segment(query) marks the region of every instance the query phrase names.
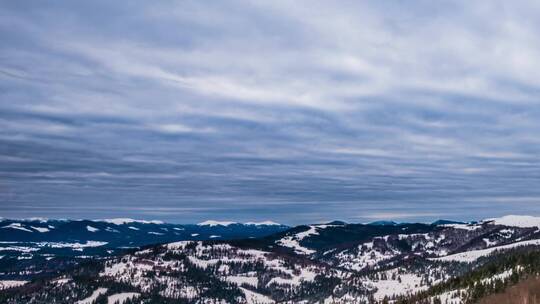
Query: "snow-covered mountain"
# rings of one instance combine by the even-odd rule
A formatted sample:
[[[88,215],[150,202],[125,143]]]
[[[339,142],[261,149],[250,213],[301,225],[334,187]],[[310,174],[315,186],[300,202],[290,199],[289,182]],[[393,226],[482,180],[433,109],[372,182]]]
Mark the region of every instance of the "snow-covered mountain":
[[[117,218],[115,219],[91,220],[46,220],[42,219],[14,220],[5,219],[0,221],[0,242],[4,243],[9,242],[66,242],[75,241],[79,242],[94,241],[103,241],[115,246],[129,246],[134,247],[151,244],[182,240],[206,240],[213,235],[220,239],[233,239],[253,237],[259,237],[285,230],[290,227],[269,221],[257,223],[251,222],[246,224],[230,222],[206,221],[195,225],[191,224],[187,225],[173,224],[156,221],[137,220],[126,218]]]
[[[90,220],[47,220],[43,219],[11,220],[5,219],[0,222],[0,277],[16,277],[21,271],[25,277],[36,273],[45,274],[51,271],[57,271],[58,267],[71,265],[80,260],[119,255],[145,246],[185,240],[223,240],[261,237],[285,230],[290,227],[274,223],[270,224],[263,223],[251,224],[232,223],[225,225],[219,222],[202,223],[198,225],[188,225],[170,224],[159,221],[148,221],[125,218]]]
[[[348,224],[341,222],[300,226],[256,238],[196,240],[186,240],[141,248],[125,254],[104,256],[100,259],[91,259],[72,268],[29,282],[4,274],[4,285],[11,287],[0,293],[0,302],[13,303],[90,303],[94,300],[106,303],[118,299],[128,303],[383,303],[393,299],[402,303],[473,303],[484,296],[532,274],[540,273],[540,219],[527,216],[507,216],[473,223],[438,221],[432,224],[408,223],[396,223]],[[234,227],[237,223],[209,221],[192,226],[210,229]],[[33,229],[29,223],[7,223],[12,230]],[[136,223],[130,222],[117,225],[160,225],[152,223]],[[105,246],[100,243],[80,243],[76,246]],[[100,226],[93,222],[96,229],[106,229],[111,222]],[[259,223],[242,225],[259,227]],[[34,233],[45,233],[34,229]]]
[[[485,220],[482,222],[491,223],[497,225],[501,225],[526,228],[531,227],[540,227],[540,217],[529,216],[519,215],[508,215],[498,218],[494,218]]]

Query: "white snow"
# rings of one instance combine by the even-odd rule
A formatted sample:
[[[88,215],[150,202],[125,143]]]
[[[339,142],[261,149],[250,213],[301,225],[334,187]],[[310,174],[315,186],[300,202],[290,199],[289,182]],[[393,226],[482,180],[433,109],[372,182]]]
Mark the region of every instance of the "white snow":
[[[94,241],[88,241],[85,243],[79,243],[51,242],[27,242],[23,244],[32,244],[32,247],[27,246],[11,245],[4,247],[0,247],[0,251],[17,251],[25,253],[33,252],[38,251],[42,248],[70,248],[74,250],[82,251],[84,249],[82,248],[103,246],[109,243],[106,242]]]
[[[377,290],[374,295],[375,299],[381,300],[385,297],[391,297],[395,295],[401,295],[410,294],[427,289],[429,287],[421,284],[422,278],[423,277],[412,274],[397,274],[396,270],[388,271],[389,278],[392,272],[394,272],[398,275],[401,280],[401,283],[398,279],[392,280],[393,279],[381,280],[371,282],[373,286],[377,288]]]
[[[246,222],[245,225],[250,225],[261,226],[265,225],[272,226],[280,226],[281,224],[271,221],[263,221],[259,222]]]
[[[20,252],[27,253],[40,250],[39,248],[28,247],[26,246],[20,246],[10,245],[6,247],[0,247],[0,251],[16,251]]]
[[[527,241],[523,241],[501,246],[497,246],[485,249],[477,250],[473,250],[454,254],[438,258],[429,259],[435,261],[453,261],[470,263],[475,261],[481,257],[487,256],[496,251],[509,249],[524,246],[536,245],[540,245],[540,240],[531,240]]]
[[[85,299],[76,302],[76,304],[92,304],[100,295],[105,293],[107,292],[107,288],[98,288],[93,292],[91,296]]]
[[[486,247],[490,247],[494,245],[497,245],[497,242],[496,241],[492,241],[487,238],[483,238],[483,240],[486,244]]]
[[[305,247],[301,246],[299,242],[303,239],[309,236],[318,234],[317,230],[318,226],[309,226],[309,229],[291,236],[287,236],[275,242],[279,245],[286,247],[292,248],[297,254],[302,254],[307,255],[317,252],[314,250],[312,250]]]
[[[228,221],[222,221],[209,220],[196,224],[199,226],[208,226],[212,227],[217,226],[228,226],[233,224],[237,224],[236,222]]]
[[[0,290],[14,287],[21,286],[27,283],[29,281],[15,280],[0,280]]]
[[[463,302],[459,295],[463,292],[467,291],[463,289],[460,290],[454,290],[448,291],[436,296],[431,297],[430,300],[431,303],[434,303],[436,298],[440,299],[440,303],[449,304],[462,304]]]
[[[238,288],[244,293],[246,300],[248,304],[268,304],[275,303],[272,299],[266,296],[249,290],[241,287]]]
[[[41,217],[33,217],[29,218],[23,219],[23,221],[35,221],[43,223],[47,222],[49,219]]]
[[[61,279],[57,279],[51,282],[54,284],[57,285],[62,285],[67,283],[71,281],[71,279],[69,278],[59,278]]]
[[[350,304],[365,303],[369,303],[370,299],[365,295],[359,295],[354,293],[348,292],[338,297],[337,295],[330,295],[328,298],[324,299],[324,304]]]
[[[2,227],[3,229],[7,229],[12,228],[10,229],[15,229],[27,232],[33,232],[33,231],[28,229],[24,227],[19,223],[12,223],[12,224]]]
[[[95,232],[99,231],[99,229],[91,226],[86,226],[86,229],[90,232]]]
[[[113,304],[118,303],[123,304],[126,300],[135,298],[140,296],[140,294],[139,293],[129,292],[124,292],[126,293],[121,293],[112,295],[108,297],[107,302],[109,304]]]
[[[200,268],[205,269],[206,269],[210,266],[212,266],[218,263],[220,261],[216,259],[205,260],[192,256],[188,256],[189,261],[193,264]]]
[[[272,268],[288,273],[292,278],[273,277],[267,284],[267,286],[274,284],[281,285],[286,285],[299,286],[303,282],[315,281],[314,280],[317,274],[306,268],[300,268],[295,270],[300,273],[296,275],[290,270],[280,265],[277,265]]]
[[[35,243],[40,247],[61,248],[65,248],[80,249],[90,247],[99,247],[108,244],[108,242],[96,241],[87,241],[84,243],[75,242],[77,243],[54,242],[43,242]]]
[[[512,229],[502,229],[498,232],[502,235],[506,237],[508,236],[509,238],[515,231]]]
[[[45,233],[50,231],[51,230],[45,227],[41,227],[29,226],[33,229],[39,232],[44,233]]]
[[[372,267],[385,260],[391,259],[402,253],[398,250],[393,248],[389,248],[389,250],[380,251],[375,248],[372,240],[371,242],[363,243],[357,247],[357,251],[344,251],[337,254],[336,257],[339,261],[339,266],[347,269],[359,271],[367,267]]]
[[[94,221],[100,222],[113,223],[111,224],[121,225],[131,223],[153,224],[164,224],[164,222],[163,221],[153,220],[149,221],[143,220],[137,220],[129,218],[115,218],[111,219],[106,219],[96,220]]]
[[[514,269],[509,269],[507,270],[502,272],[494,275],[488,278],[481,280],[482,283],[488,283],[493,282],[497,280],[503,280],[509,277],[514,273]],[[518,268],[519,270],[519,267]]]
[[[498,218],[487,219],[482,222],[491,222],[491,224],[508,226],[525,228],[534,227],[540,227],[540,217],[529,216],[523,215],[509,215]]]
[[[451,228],[472,231],[483,227],[481,225],[467,224],[444,224],[439,226],[444,227],[446,227]]]
[[[194,299],[198,297],[199,297],[199,292],[195,287],[189,286],[183,286],[185,287],[181,288],[179,293],[181,297],[189,299]]]
[[[256,277],[242,276],[236,275],[238,276],[229,276],[225,277],[225,280],[229,282],[237,284],[239,287],[243,284],[249,285],[253,287],[258,287],[258,278]],[[221,265],[224,266],[226,265]]]

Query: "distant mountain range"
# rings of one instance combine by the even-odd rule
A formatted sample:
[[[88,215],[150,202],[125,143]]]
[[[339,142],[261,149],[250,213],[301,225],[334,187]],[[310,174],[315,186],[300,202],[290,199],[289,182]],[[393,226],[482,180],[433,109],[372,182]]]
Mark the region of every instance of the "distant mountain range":
[[[4,255],[0,260],[2,285],[6,288],[0,295],[0,303],[100,303],[120,299],[125,303],[390,303],[473,303],[522,279],[540,272],[540,218],[528,216],[507,216],[473,223],[466,223],[442,220],[430,224],[414,223],[376,222],[368,224],[350,224],[338,221],[329,223],[289,227],[270,222],[241,224],[230,222],[207,221],[196,225],[179,225],[123,219],[95,221],[21,221],[5,220],[0,223],[1,251]]]
[[[153,244],[159,244],[185,240],[224,240],[261,237],[285,230],[290,227],[269,221],[261,222],[242,223],[207,221],[197,224],[182,225],[164,223],[160,221],[144,221],[125,218],[98,220],[54,220],[38,219],[16,220],[4,219],[0,221],[0,278],[10,278],[19,277],[18,273],[23,273],[26,278],[38,275],[44,275],[75,264],[79,261],[91,258],[114,256],[146,246]]]
[[[41,219],[13,220],[5,219],[0,221],[0,241],[33,242],[75,242],[98,241],[107,242],[109,247],[126,246],[134,247],[151,244],[182,240],[231,239],[254,237],[259,237],[284,230],[290,227],[269,221],[244,223],[208,221],[197,224],[184,225],[164,223],[160,221],[151,221],[135,220],[127,218],[119,218],[115,219],[93,220],[49,220]]]

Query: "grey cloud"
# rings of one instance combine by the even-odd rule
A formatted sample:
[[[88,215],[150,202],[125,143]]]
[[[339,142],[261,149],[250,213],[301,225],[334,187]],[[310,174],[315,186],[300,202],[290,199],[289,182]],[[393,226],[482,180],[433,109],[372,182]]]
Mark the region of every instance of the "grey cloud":
[[[187,222],[210,218],[241,220],[271,219],[292,224],[331,218],[366,221],[376,216],[425,220],[441,217],[468,219],[520,211],[529,213],[540,212],[534,205],[539,180],[538,147],[540,108],[537,97],[540,66],[537,3],[525,1],[510,7],[505,2],[475,3],[457,1],[437,3],[418,1],[405,3],[357,2],[228,2],[210,3],[195,1],[153,3],[96,1],[89,3],[55,1],[48,3],[3,2],[0,6],[0,116],[0,216],[94,217],[133,216]]]

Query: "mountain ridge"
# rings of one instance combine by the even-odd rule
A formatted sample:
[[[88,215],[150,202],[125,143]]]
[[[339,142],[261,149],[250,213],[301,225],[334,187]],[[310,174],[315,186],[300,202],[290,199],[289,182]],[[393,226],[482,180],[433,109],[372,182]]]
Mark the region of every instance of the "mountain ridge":
[[[540,229],[535,218],[527,216],[507,216],[499,218],[467,223],[442,221],[437,224],[403,223],[392,225],[351,224],[342,222],[302,225],[255,237],[243,237],[231,239],[216,239],[207,234],[205,239],[194,239],[146,245],[102,255],[97,254],[99,248],[107,246],[100,243],[55,243],[39,250],[20,253],[16,260],[28,267],[20,269],[26,276],[17,276],[16,271],[0,273],[2,284],[10,285],[0,297],[8,303],[45,303],[39,294],[48,294],[46,301],[62,301],[67,295],[74,302],[90,298],[95,291],[101,293],[96,297],[105,301],[129,294],[137,298],[124,303],[166,303],[170,302],[195,303],[384,303],[392,299],[404,303],[434,303],[450,300],[454,303],[467,303],[471,299],[478,299],[477,286],[485,286],[486,290],[494,290],[482,269],[491,263],[499,263],[493,275],[499,284],[509,284],[512,275],[526,275],[535,264],[522,269],[530,259],[523,262],[507,261],[503,257],[523,253],[538,254],[540,247]],[[91,255],[65,268],[55,268],[53,264],[32,264],[32,260],[17,259],[32,254],[51,258],[50,262],[61,260],[60,256],[48,252],[50,246],[60,246],[63,252],[80,252]],[[152,223],[129,223],[120,225],[87,221],[78,224],[93,223],[101,231],[114,226],[123,232],[123,226],[140,228],[147,227],[175,228]],[[458,292],[448,283],[458,278],[479,278]],[[234,229],[238,224],[192,226],[198,229]],[[56,269],[47,274],[28,275],[43,265]],[[256,231],[260,226],[239,225]],[[18,228],[35,229],[21,222]],[[425,302],[406,302],[417,297]],[[37,293],[27,292],[30,286],[35,289]],[[0,267],[5,266],[5,258],[1,258]],[[274,229],[281,226],[268,225]]]

